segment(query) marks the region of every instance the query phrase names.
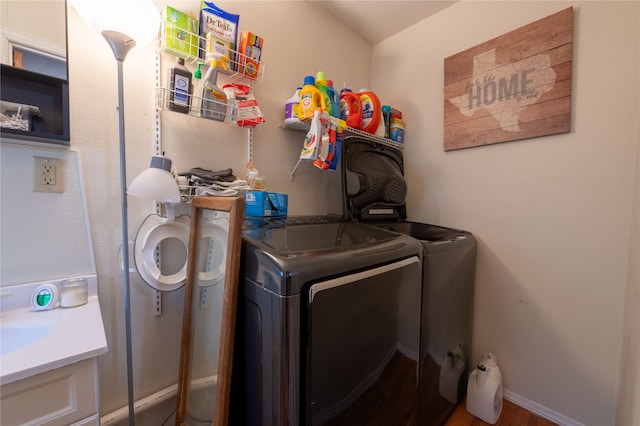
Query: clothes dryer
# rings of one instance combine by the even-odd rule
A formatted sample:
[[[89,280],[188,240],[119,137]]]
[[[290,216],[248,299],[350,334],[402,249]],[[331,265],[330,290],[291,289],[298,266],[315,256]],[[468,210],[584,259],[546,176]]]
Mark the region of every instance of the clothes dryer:
[[[420,357],[420,323],[422,280],[422,245],[410,236],[360,223],[350,223],[321,218],[309,220],[291,219],[246,220],[243,236],[232,392],[232,406],[230,424],[271,426],[278,425],[311,425],[388,426],[394,424],[416,424],[418,401],[418,364]]]
[[[412,236],[421,242],[424,252],[420,352],[418,393],[419,414],[418,425],[442,425],[465,394],[472,335],[473,302],[475,278],[476,240],[470,232],[436,225],[407,221],[406,203],[407,186],[404,176],[404,163],[402,151],[391,145],[376,143],[364,138],[351,136],[343,140],[342,171],[343,212],[345,221],[364,223]]]

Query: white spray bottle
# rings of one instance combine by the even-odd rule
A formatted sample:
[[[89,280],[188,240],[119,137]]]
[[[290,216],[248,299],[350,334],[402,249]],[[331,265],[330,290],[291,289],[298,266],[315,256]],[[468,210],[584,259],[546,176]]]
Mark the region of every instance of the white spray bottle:
[[[227,95],[217,86],[218,66],[226,69],[225,58],[224,56],[219,59],[212,59],[210,62],[210,66],[204,78],[204,85],[202,97],[202,117],[219,121],[224,121],[225,119],[227,107]]]

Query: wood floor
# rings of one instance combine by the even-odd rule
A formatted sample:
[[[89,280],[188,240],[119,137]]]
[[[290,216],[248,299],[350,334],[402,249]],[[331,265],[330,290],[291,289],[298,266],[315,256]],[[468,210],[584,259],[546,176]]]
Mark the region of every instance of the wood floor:
[[[411,377],[415,377],[416,367],[415,362],[397,352],[387,366],[377,382],[379,386],[374,386],[366,392],[345,411],[327,422],[322,422],[323,426],[343,426],[356,425],[379,426],[415,426],[417,422],[416,414],[411,405],[418,395],[418,389]],[[490,424],[471,415],[466,409],[466,401],[462,400],[456,407],[439,395],[436,377],[439,377],[439,366],[429,358],[423,373],[431,385],[421,397],[428,403],[422,405],[430,409],[421,412],[421,423],[431,425],[456,426],[486,426]],[[503,411],[496,425],[501,426],[557,426],[556,424],[532,413],[504,399]]]
[[[556,426],[556,424],[550,421],[530,412],[525,409],[505,400],[502,413],[496,425],[499,426]],[[489,424],[475,417],[466,411],[464,400],[456,408],[445,424],[445,426],[484,426]]]
[[[377,382],[377,386],[373,386],[362,395],[343,412],[323,424],[323,426],[343,426],[356,425],[379,426],[415,426],[417,422],[415,410],[415,402],[417,398],[417,386],[415,381],[416,363],[397,351],[382,373]]]

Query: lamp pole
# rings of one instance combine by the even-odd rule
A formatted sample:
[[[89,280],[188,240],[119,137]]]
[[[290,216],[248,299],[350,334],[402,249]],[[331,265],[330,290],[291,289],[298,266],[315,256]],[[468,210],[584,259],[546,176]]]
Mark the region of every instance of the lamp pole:
[[[124,279],[125,336],[127,372],[127,378],[129,421],[130,426],[135,425],[134,408],[133,370],[132,353],[130,290],[128,228],[126,164],[124,116],[123,68],[123,63],[127,54],[135,45],[135,41],[124,34],[114,31],[103,31],[102,34],[112,49],[117,62],[118,76],[118,102],[119,126],[120,172],[121,196],[122,244]]]

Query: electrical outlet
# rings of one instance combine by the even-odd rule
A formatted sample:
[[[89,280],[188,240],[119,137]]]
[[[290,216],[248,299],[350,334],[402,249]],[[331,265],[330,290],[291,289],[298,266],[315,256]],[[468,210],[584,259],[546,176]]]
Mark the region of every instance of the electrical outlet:
[[[64,191],[63,178],[63,169],[64,163],[61,159],[41,157],[34,157],[34,192],[42,192],[61,193]]]

